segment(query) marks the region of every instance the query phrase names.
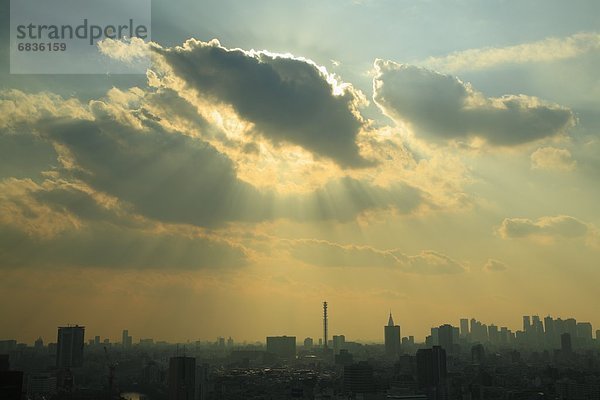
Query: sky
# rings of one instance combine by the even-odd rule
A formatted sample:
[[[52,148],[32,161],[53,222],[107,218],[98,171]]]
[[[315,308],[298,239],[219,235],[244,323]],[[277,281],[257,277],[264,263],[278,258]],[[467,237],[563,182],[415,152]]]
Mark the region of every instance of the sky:
[[[169,341],[208,340],[231,336],[237,341],[263,341],[268,334],[321,338],[321,302],[329,302],[330,334],[344,334],[348,340],[381,342],[390,310],[404,335],[423,340],[431,327],[468,317],[518,330],[523,315],[574,317],[600,328],[596,306],[600,301],[600,215],[597,200],[600,194],[600,3],[596,1],[436,1],[430,0],[232,1],[155,0],[152,4],[152,43],[126,48],[125,57],[142,45],[153,55],[146,75],[10,75],[8,67],[8,2],[3,0],[0,16],[0,258],[0,338],[54,341],[59,324],[85,324],[87,334],[117,339],[124,328],[136,339],[146,337]],[[101,50],[110,57],[123,58],[123,48],[106,42]]]

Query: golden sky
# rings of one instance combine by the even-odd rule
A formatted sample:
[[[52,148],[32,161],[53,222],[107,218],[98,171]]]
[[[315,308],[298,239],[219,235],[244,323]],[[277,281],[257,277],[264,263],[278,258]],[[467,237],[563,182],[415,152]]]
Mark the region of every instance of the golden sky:
[[[518,330],[522,315],[573,317],[600,327],[597,315],[600,247],[598,204],[600,163],[600,82],[596,73],[600,60],[599,4],[526,1],[522,3],[424,2],[350,1],[298,3],[257,1],[255,21],[242,18],[249,5],[213,3],[185,10],[157,1],[154,42],[102,43],[102,53],[124,62],[140,48],[151,53],[152,63],[145,76],[28,76],[0,75],[0,316],[0,338],[54,340],[58,324],[85,324],[88,334],[117,339],[124,328],[134,336],[176,341],[233,337],[237,342],[262,340],[268,335],[321,336],[321,301],[330,302],[330,333],[346,335],[347,340],[381,341],[389,310],[405,335],[422,340],[431,327],[468,317]]]

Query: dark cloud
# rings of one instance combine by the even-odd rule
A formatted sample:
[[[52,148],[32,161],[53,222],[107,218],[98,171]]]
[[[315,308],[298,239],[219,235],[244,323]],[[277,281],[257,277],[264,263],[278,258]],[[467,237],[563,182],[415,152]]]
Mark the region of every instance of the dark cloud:
[[[415,66],[397,64],[390,61],[377,60],[375,64],[377,74],[374,80],[374,98],[378,105],[389,115],[404,121],[412,125],[417,135],[436,140],[466,139],[472,137],[484,138],[490,145],[513,146],[557,135],[563,133],[575,124],[575,118],[571,110],[556,105],[544,104],[539,99],[522,95],[496,98],[487,98],[456,78]]]
[[[562,215],[560,216],[546,217],[542,217],[536,220],[521,218],[505,218],[501,225],[498,232],[502,238],[521,238],[533,236],[558,237],[570,238],[585,237],[590,231],[590,227],[585,223],[573,217]]]
[[[333,85],[327,81],[327,76],[315,64],[306,60],[262,52],[248,52],[237,49],[226,49],[214,41],[207,43],[189,39],[183,47],[167,48],[156,47],[155,51],[162,56],[168,65],[188,86],[197,90],[200,96],[232,106],[241,117],[255,124],[256,129],[265,137],[276,143],[281,141],[299,145],[319,156],[330,158],[343,167],[361,167],[369,163],[359,155],[356,138],[364,123],[356,110],[357,94],[349,85],[341,94],[333,95]]]
[[[69,172],[95,189],[110,194],[133,206],[135,211],[149,217],[164,221],[186,223],[202,226],[212,226],[232,220],[260,220],[266,218],[268,196],[262,195],[250,185],[237,179],[235,170],[231,161],[207,143],[183,135],[166,132],[159,125],[147,120],[147,128],[140,131],[109,118],[99,117],[94,121],[80,120],[58,120],[42,122],[40,128],[48,137],[66,147],[73,158],[78,168]]]
[[[291,254],[294,258],[313,265],[325,267],[352,267],[363,268],[376,267],[394,268],[400,271],[409,273],[430,275],[445,274],[453,274],[465,272],[465,268],[462,264],[443,254],[433,251],[423,251],[416,255],[407,255],[397,250],[382,250],[367,246],[345,245],[319,240],[296,240],[287,242]]]

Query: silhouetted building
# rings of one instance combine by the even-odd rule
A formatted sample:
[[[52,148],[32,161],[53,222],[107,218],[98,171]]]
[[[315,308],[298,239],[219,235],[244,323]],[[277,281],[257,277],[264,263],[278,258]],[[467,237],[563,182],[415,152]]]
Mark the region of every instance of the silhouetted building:
[[[59,368],[65,368],[78,367],[82,366],[83,362],[84,336],[84,326],[77,326],[61,327],[58,328],[57,355],[56,354],[57,366]]]
[[[523,316],[523,331],[527,333],[528,332],[530,331],[531,327],[531,321],[530,316]]]
[[[453,354],[454,350],[453,329],[452,325],[446,324],[440,326],[438,330],[438,342],[439,346],[445,350],[447,354]]]
[[[44,346],[43,339],[40,337],[38,337],[34,344],[34,347],[36,350],[40,350],[44,348]]]
[[[305,351],[306,350],[311,350],[313,346],[313,339],[309,337],[308,337],[306,338],[305,338],[303,343]]]
[[[460,337],[464,338],[468,337],[469,333],[469,320],[465,318],[461,319],[460,320]]]
[[[275,336],[266,338],[267,352],[277,355],[283,358],[294,358],[296,354],[296,336]]]
[[[168,385],[169,400],[195,400],[196,387],[195,383],[196,373],[196,365],[195,358],[182,356],[180,357],[172,357],[169,362]]]
[[[397,357],[400,355],[401,337],[401,329],[399,325],[395,325],[393,319],[391,312],[390,313],[387,326],[384,327],[385,354],[389,357]]]
[[[430,349],[419,349],[416,354],[417,364],[417,379],[419,388],[427,395],[429,400],[443,400],[447,399],[447,382],[446,353],[444,349],[439,346],[435,346]]]
[[[360,363],[349,365],[344,367],[344,374],[343,379],[345,391],[356,394],[365,393],[374,393],[376,388],[374,379],[373,368],[365,361],[358,362]]]
[[[196,375],[195,379],[196,395],[195,400],[205,400],[208,398],[209,388],[209,378],[208,374],[209,370],[209,364],[196,365]]]
[[[333,335],[333,340],[332,342],[334,354],[335,355],[339,354],[340,350],[344,348],[345,344],[345,336],[343,335]]]
[[[576,326],[577,332],[577,343],[581,345],[587,345],[591,344],[593,336],[593,331],[591,323],[587,322],[578,322]]]
[[[128,349],[131,348],[132,344],[132,337],[128,335],[128,330],[123,330],[122,333],[122,345],[124,349]]]

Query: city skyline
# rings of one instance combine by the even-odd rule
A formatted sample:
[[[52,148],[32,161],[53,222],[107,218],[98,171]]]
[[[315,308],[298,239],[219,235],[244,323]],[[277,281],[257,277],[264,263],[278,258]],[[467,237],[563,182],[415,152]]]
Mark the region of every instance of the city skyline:
[[[499,338],[492,339],[488,329],[495,329],[495,334],[500,336],[500,330],[508,329],[508,333],[514,335],[523,332],[541,330],[541,334],[547,334],[548,324],[552,324],[550,329],[554,330],[554,324],[558,321],[564,324],[572,323],[569,328],[574,339],[578,336],[578,330],[581,325],[589,325],[589,339],[597,339],[600,332],[600,326],[595,326],[588,321],[582,321],[572,317],[564,317],[547,315],[542,317],[538,315],[521,316],[523,323],[519,326],[509,326],[502,324],[497,324],[493,321],[481,321],[474,317],[462,318],[456,321],[447,321],[440,323],[438,327],[447,326],[452,327],[459,333],[461,338],[465,338],[464,332],[465,328],[470,335],[470,340],[483,343],[487,341],[499,343]],[[218,343],[221,339],[225,344],[225,338],[236,343],[236,345],[258,343],[267,344],[268,340],[264,339],[277,335],[294,337],[299,346],[307,339],[312,339],[316,346],[318,342],[324,340],[323,325],[320,335],[303,335],[292,332],[285,333],[275,332],[266,333],[260,338],[247,339],[232,332],[216,336],[216,342],[214,337],[191,336],[181,341],[172,341],[162,337],[155,337],[145,332],[138,332],[134,341],[129,329],[122,328],[119,332],[105,336],[94,333],[94,340],[89,336],[85,343],[100,345],[109,343],[123,346],[123,338],[127,338],[126,347],[138,344],[142,341],[164,342],[174,344],[193,344],[196,340],[205,343]],[[391,311],[387,323],[383,325],[384,331],[378,339],[373,338],[369,339],[353,337],[338,329],[334,334],[329,333],[327,344],[335,343],[335,336],[341,335],[359,343],[386,344],[387,329],[397,327],[399,339],[405,339],[412,336],[415,343],[426,344],[433,331],[438,329],[436,324],[432,323],[429,329],[420,336],[411,333],[403,334],[405,331],[401,324],[394,323]],[[53,343],[51,339],[38,335],[30,342],[20,340],[18,337],[0,337],[0,340],[16,339],[17,343],[36,344],[38,340],[42,338],[42,343]],[[59,337],[60,329],[85,328],[85,324],[70,324],[59,326]],[[478,329],[484,329],[484,340],[472,331],[474,322]],[[467,321],[466,326],[461,322]],[[536,318],[539,327],[535,324]],[[529,325],[526,324],[525,320],[529,321]],[[530,323],[533,318],[534,323]],[[399,341],[397,346],[401,346]]]
[[[31,344],[37,337],[52,338],[56,326],[77,322],[96,334],[118,340],[123,329],[172,342],[234,336],[253,342],[272,334],[315,338],[322,332],[321,301],[330,302],[329,336],[344,334],[348,340],[380,341],[390,308],[403,334],[424,338],[432,328],[468,316],[516,330],[525,315],[574,316],[599,328],[600,190],[600,2],[596,0],[452,1],[378,0],[260,0],[146,1],[126,10],[90,1],[45,13],[60,1],[14,0],[21,8],[0,4],[0,238],[0,337],[17,337]],[[95,24],[143,27],[144,36],[125,41],[109,37],[81,45],[99,58],[75,57],[66,49],[49,55],[18,38],[17,26],[35,17],[32,26]],[[30,74],[50,66],[51,57],[69,69]],[[114,67],[139,66],[139,73],[121,74]]]

